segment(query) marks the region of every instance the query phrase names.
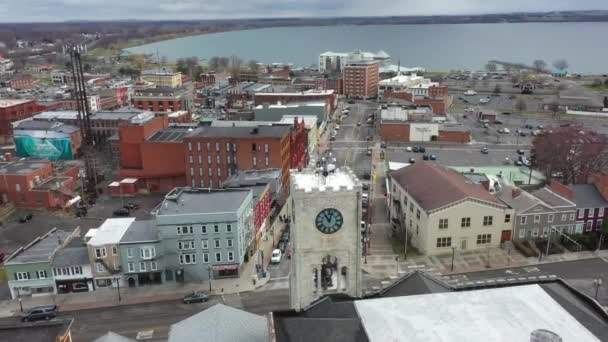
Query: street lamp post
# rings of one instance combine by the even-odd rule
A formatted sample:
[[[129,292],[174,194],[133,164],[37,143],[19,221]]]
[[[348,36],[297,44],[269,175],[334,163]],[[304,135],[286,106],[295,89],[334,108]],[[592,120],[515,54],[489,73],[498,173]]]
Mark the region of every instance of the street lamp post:
[[[597,302],[598,296],[599,289],[602,284],[603,283],[602,278],[597,278],[593,280],[593,284],[595,287],[595,295],[594,297]]]
[[[121,301],[120,284],[120,277],[116,276],[115,278],[114,276],[114,281],[115,279],[117,286],[117,290],[119,304]]]
[[[456,247],[454,246],[452,246],[452,250],[451,267],[451,272],[453,272],[454,268],[454,263],[455,253]]]
[[[212,290],[212,286],[211,282],[212,276],[212,267],[210,264],[208,267],[208,274],[209,288],[209,292],[213,291]]]

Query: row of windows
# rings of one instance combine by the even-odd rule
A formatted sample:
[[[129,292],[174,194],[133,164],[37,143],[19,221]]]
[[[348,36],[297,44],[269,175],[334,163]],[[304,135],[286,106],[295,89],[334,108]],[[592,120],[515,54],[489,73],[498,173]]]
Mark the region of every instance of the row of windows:
[[[191,250],[195,249],[195,241],[193,240],[181,240],[183,241],[178,241],[178,247],[177,245],[178,250]],[[204,249],[209,249],[209,240],[201,240],[201,248]],[[214,248],[221,248],[221,240],[217,239],[216,238],[213,242]],[[233,239],[226,239],[226,247],[228,248],[232,248],[233,246]]]
[[[142,259],[150,259],[155,257],[156,256],[155,247],[144,247],[139,249],[139,254]],[[127,257],[129,258],[133,258],[134,256],[134,248],[127,248]]]
[[[520,224],[526,224],[528,220],[528,216],[524,215],[520,216]],[[534,215],[533,220],[534,223],[540,223],[541,219],[541,215]],[[554,221],[554,214],[549,214],[546,220],[550,223]],[[561,217],[561,221],[566,221],[568,218],[568,214],[562,214]],[[569,216],[569,220],[574,221],[575,219],[575,215],[576,214],[572,213]]]
[[[471,227],[471,217],[463,217],[462,219],[461,217],[461,222],[460,227],[463,228],[467,228]],[[439,219],[438,229],[447,229],[449,226],[449,222],[447,218],[443,219]],[[482,221],[483,226],[489,226],[493,225],[493,216],[483,216],[483,223]],[[505,223],[511,222],[510,221],[510,214],[506,214],[505,217]],[[417,210],[417,218],[419,218],[419,210]]]
[[[179,261],[181,265],[185,265],[196,264],[197,260],[196,259],[196,253],[184,253],[179,255]],[[202,263],[210,263],[210,253],[202,253]],[[226,261],[234,261],[234,252],[228,251],[226,254]],[[215,262],[222,262],[222,252],[215,252],[214,254],[215,258]]]
[[[226,157],[226,163],[230,165],[233,161],[235,165],[236,163],[237,165],[237,159],[235,156],[233,159],[233,157],[229,155],[227,156]],[[188,157],[188,160],[190,164],[194,164],[194,157],[191,153]],[[198,161],[198,164],[203,164],[203,158],[204,157],[199,154],[197,157]],[[212,156],[208,155],[207,158],[207,164],[210,165],[212,164],[213,160]],[[217,154],[215,160],[216,164],[221,164],[221,156]]]
[[[237,152],[237,144],[235,143],[225,143],[225,150],[228,152]],[[221,151],[222,144],[216,141],[215,145],[215,149],[216,153]],[[208,141],[206,144],[206,152],[210,152],[212,148],[212,144]],[[202,150],[202,146],[201,142],[197,142],[196,144],[196,148],[197,152]],[[188,142],[188,151],[192,151],[193,150],[193,146],[192,142]],[[265,144],[265,152],[269,152],[268,144]],[[254,147],[257,144],[253,144]],[[255,147],[252,149],[255,150]]]
[[[208,168],[208,175],[209,177],[213,177],[213,168]],[[222,177],[222,173],[221,170],[222,170],[219,166],[217,169],[217,175],[218,177]],[[192,166],[190,169],[190,176],[193,177],[195,173],[194,169]],[[203,177],[203,168],[199,167],[199,176],[202,177]],[[228,169],[228,175],[231,175],[231,169]]]
[[[74,266],[70,267],[53,268],[53,272],[54,276],[65,276],[82,275],[82,267],[80,266]]]
[[[107,256],[107,252],[105,247],[100,247],[102,248],[96,248],[94,249],[95,257],[98,258],[104,258]],[[118,250],[117,246],[113,246],[111,247],[112,253],[112,255],[116,256],[118,254]]]
[[[177,226],[176,229],[177,235],[191,235],[195,232],[193,226]],[[228,233],[232,233],[232,224],[226,224],[225,227],[225,232]],[[201,228],[201,233],[203,234],[207,234],[208,232],[208,225],[202,225]],[[214,224],[213,227],[213,232],[216,233],[220,233],[220,225],[218,224]]]
[[[436,247],[439,248],[451,247],[452,245],[452,238],[450,237],[441,237],[436,239]],[[476,241],[477,245],[481,245],[490,244],[492,239],[492,235],[490,234],[479,234]]]
[[[139,262],[139,272],[147,272],[148,268],[147,267],[147,263],[145,262]],[[135,269],[135,265],[132,261],[127,263],[127,268],[128,272],[136,272]],[[149,270],[152,271],[157,271],[158,269],[158,265],[156,261],[151,261]]]
[[[15,275],[15,280],[19,281],[32,279],[29,272],[16,272]],[[44,279],[48,278],[48,275],[46,270],[39,270],[35,272],[35,274],[37,279]]]

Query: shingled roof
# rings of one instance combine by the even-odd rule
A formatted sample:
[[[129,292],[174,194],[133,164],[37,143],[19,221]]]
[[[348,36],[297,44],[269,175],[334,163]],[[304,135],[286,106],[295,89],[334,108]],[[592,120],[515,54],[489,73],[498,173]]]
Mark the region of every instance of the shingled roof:
[[[393,171],[389,173],[393,180],[409,193],[422,208],[426,211],[430,211],[435,210],[465,199],[470,198],[505,207],[496,197],[488,192],[482,185],[472,182],[461,174],[455,171],[444,167],[434,162],[420,161],[409,166]]]

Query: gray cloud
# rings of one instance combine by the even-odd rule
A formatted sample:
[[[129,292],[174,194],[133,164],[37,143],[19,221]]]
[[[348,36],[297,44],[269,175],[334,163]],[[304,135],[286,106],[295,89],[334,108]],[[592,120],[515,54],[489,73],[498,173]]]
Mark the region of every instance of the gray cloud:
[[[45,21],[60,21],[77,19],[88,20],[133,19],[201,19],[310,16],[336,17],[341,16],[356,16],[470,14],[526,11],[552,11],[597,9],[608,10],[607,0],[477,0],[435,0],[431,1],[409,0],[256,0],[39,0],[0,0],[0,22]]]

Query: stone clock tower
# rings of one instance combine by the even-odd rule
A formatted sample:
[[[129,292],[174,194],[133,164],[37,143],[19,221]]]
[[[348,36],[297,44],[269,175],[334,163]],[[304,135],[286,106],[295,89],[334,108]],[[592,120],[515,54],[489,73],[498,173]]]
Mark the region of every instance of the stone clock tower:
[[[292,246],[290,285],[290,299],[291,307],[296,310],[303,310],[320,297],[330,294],[343,293],[355,297],[361,297],[361,257],[362,253],[360,224],[361,218],[361,183],[349,168],[335,170],[331,173],[309,169],[298,172],[292,169],[291,178],[291,193],[293,213],[291,230]]]

